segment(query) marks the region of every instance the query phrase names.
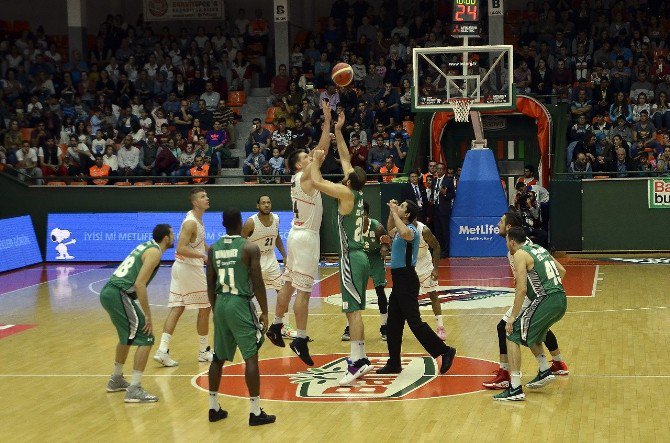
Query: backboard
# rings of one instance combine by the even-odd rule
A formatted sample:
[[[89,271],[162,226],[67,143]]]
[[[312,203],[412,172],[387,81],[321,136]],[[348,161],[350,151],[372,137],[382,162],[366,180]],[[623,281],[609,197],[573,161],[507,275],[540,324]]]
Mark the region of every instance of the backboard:
[[[412,107],[415,112],[428,111],[453,111],[453,107],[448,100],[458,97],[468,97],[473,100],[471,111],[514,109],[516,100],[513,82],[513,47],[509,45],[490,45],[488,46],[465,46],[418,48],[413,48],[413,62],[414,90]]]

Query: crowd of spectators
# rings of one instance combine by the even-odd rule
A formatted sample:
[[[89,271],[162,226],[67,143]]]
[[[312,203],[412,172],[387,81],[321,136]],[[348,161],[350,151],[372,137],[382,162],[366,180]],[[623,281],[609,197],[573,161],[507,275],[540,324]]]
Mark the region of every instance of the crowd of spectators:
[[[250,91],[253,72],[263,73],[262,55],[267,51],[269,26],[259,9],[250,21],[243,10],[227,27],[218,26],[209,33],[201,26],[192,31],[184,27],[173,35],[167,26],[158,31],[140,20],[134,26],[125,22],[123,17],[110,15],[101,25],[87,54],[57,46],[54,38],[47,37],[40,26],[33,32],[26,30],[19,34],[0,34],[0,165],[21,172],[17,175],[22,179],[32,178],[36,184],[59,177],[118,176],[164,176],[167,181],[189,180],[196,183],[205,183],[218,175],[221,168],[236,163],[230,154],[236,138],[235,124],[239,118],[226,102],[229,91]],[[96,179],[95,183],[108,183],[106,179]],[[252,65],[247,58],[257,61]]]
[[[517,90],[553,98],[569,104],[570,119],[566,167],[578,177],[590,177],[594,175],[639,176],[654,172],[668,173],[670,150],[667,134],[670,129],[670,54],[668,50],[670,39],[667,20],[668,4],[661,2],[599,0],[570,2],[562,0],[554,4],[529,2],[523,13],[515,58],[519,65],[513,73]]]

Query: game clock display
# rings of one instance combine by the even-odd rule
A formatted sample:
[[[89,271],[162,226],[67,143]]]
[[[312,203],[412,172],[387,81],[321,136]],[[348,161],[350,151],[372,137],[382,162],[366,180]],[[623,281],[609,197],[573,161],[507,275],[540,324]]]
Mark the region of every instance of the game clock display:
[[[480,32],[480,27],[479,23],[480,19],[480,0],[454,0],[453,7],[453,12],[451,29],[451,33],[453,37],[478,36]]]

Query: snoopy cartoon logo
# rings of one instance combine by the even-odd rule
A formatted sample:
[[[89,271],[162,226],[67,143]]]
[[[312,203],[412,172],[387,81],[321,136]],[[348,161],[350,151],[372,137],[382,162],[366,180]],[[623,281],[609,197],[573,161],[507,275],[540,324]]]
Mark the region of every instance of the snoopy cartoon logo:
[[[66,242],[71,236],[71,231],[57,228],[54,228],[51,232],[51,241],[58,244],[55,247],[58,254],[56,257],[56,260],[71,260],[75,258],[74,256],[70,255],[68,250],[68,246],[76,243],[76,239],[72,239]]]

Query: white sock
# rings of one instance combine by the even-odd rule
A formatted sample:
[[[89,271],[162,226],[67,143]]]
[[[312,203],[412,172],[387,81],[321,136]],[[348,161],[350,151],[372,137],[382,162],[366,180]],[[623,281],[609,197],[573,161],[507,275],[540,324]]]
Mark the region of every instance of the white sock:
[[[380,314],[381,324],[382,325],[387,325],[388,319],[388,313],[384,313],[386,314]]]
[[[114,370],[112,374],[114,376],[121,376],[123,373],[123,364],[118,362],[115,362],[114,365]]]
[[[141,377],[143,373],[143,371],[133,370],[131,385],[132,386],[138,386],[140,385]]]
[[[364,339],[360,341],[350,341],[350,359],[354,362],[366,357],[365,348],[365,344]]]
[[[164,332],[161,337],[160,345],[159,346],[159,350],[163,352],[168,352],[170,340],[171,340],[171,334]]]
[[[258,396],[254,397],[250,397],[250,413],[255,415],[256,416],[260,415],[261,411],[260,406],[260,398],[261,397]]]
[[[502,363],[501,361],[500,366],[500,368],[506,371],[509,371],[509,364],[507,363]]]
[[[514,388],[519,387],[521,383],[521,372],[512,372],[511,375],[511,387]]]
[[[280,316],[275,315],[275,317],[273,321],[273,324],[282,324],[283,322],[283,317],[278,317]]]
[[[442,315],[436,315],[435,317],[437,322],[437,326],[439,327],[443,327],[443,322]]]
[[[540,355],[535,357],[538,363],[540,371],[545,371],[551,367],[549,365],[544,354],[540,354]]]
[[[206,335],[203,336],[201,335],[198,336],[199,348],[200,352],[204,352],[207,350],[208,344],[208,336]]]
[[[305,338],[307,337],[306,330],[297,330],[297,337],[300,338]]]
[[[218,402],[218,392],[213,391],[209,391],[209,409],[213,409],[213,410],[217,411],[221,408]]]
[[[563,361],[561,354],[559,354],[555,356],[552,356],[553,361],[555,361],[559,362]]]

